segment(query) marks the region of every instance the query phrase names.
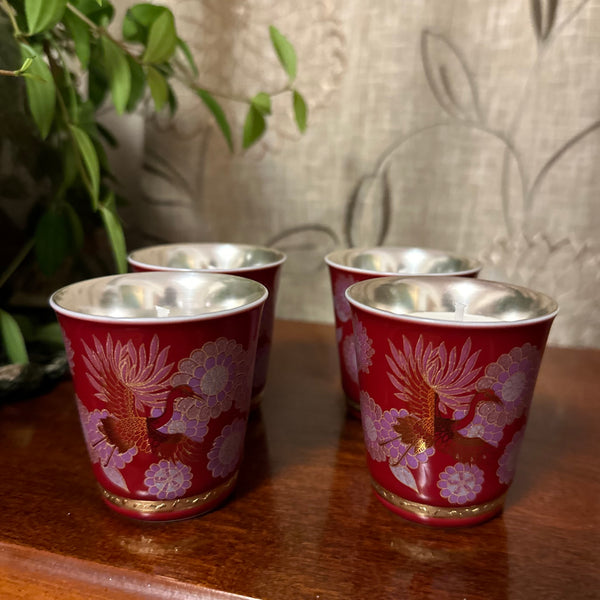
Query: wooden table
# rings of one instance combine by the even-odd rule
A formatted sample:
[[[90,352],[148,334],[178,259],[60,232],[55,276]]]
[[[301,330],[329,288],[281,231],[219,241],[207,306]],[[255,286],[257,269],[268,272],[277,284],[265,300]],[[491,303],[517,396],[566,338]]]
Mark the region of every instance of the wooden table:
[[[600,351],[548,349],[543,362],[517,474],[503,515],[477,527],[451,530],[433,529],[407,522],[385,509],[371,494],[363,450],[360,423],[346,415],[339,380],[333,326],[278,321],[268,386],[260,412],[250,420],[245,460],[235,495],[219,510],[195,519],[171,523],[140,523],[115,514],[102,504],[84,449],[70,383],[66,381],[46,396],[0,406],[0,485],[2,504],[0,539],[0,598],[70,599],[89,598],[250,598],[342,600],[374,598],[571,599],[600,598]]]

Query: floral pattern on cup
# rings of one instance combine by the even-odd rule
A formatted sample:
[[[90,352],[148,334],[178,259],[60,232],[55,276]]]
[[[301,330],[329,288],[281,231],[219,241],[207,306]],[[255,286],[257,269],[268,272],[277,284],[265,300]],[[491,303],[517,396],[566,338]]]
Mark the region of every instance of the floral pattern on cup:
[[[391,356],[385,356],[390,370],[388,376],[392,384],[397,390],[396,397],[406,403],[410,411],[423,421],[423,425],[427,430],[431,430],[436,413],[440,413],[450,419],[462,418],[469,409],[475,394],[471,388],[482,368],[474,368],[480,351],[471,352],[471,338],[467,339],[461,349],[454,347],[448,352],[444,342],[435,348],[431,342],[425,346],[421,335],[413,349],[407,337],[403,336],[403,347],[399,350],[388,340]]]
[[[98,464],[108,479],[117,486],[128,491],[128,487],[120,471],[139,453],[137,447],[133,446],[122,453],[118,448],[107,436],[104,430],[103,420],[109,417],[108,410],[97,410],[89,411],[76,395],[76,402],[78,409],[84,437],[92,464]]]
[[[499,460],[497,472],[496,473],[501,483],[510,484],[513,479],[515,474],[518,454],[524,435],[524,428],[515,433]]]
[[[165,401],[169,393],[168,378],[174,363],[167,363],[169,347],[159,351],[159,338],[154,334],[148,350],[142,343],[137,351],[131,339],[124,345],[119,341],[115,344],[108,333],[104,347],[94,335],[94,349],[90,348],[83,342],[86,353],[83,359],[88,371],[88,379],[96,391],[96,397],[108,405],[120,404],[124,412],[131,415],[153,408],[164,408]]]
[[[341,275],[335,280],[333,292],[333,300],[335,313],[340,322],[345,323],[350,320],[352,314],[351,311],[350,305],[345,296],[345,292],[348,287],[354,283],[354,277],[346,275]]]
[[[527,343],[521,347],[515,347],[507,353],[500,356],[497,361],[488,365],[485,370],[485,374],[477,383],[477,390],[482,391],[489,391],[502,402],[505,408],[509,423],[520,417],[526,408],[526,402],[533,390],[541,359],[539,349]]]
[[[472,501],[481,490],[485,473],[477,464],[477,456],[485,453],[485,447],[499,448],[508,426],[525,414],[533,389],[540,359],[540,351],[529,343],[511,350],[483,367],[475,366],[481,351],[473,351],[470,337],[459,347],[446,348],[443,342],[439,345],[424,344],[420,335],[414,347],[404,335],[399,349],[388,339],[390,353],[386,357],[389,378],[403,406],[384,410],[365,391],[361,391],[361,414],[367,454],[376,462],[387,462],[391,472],[398,481],[419,493],[418,480],[413,473],[439,449],[459,460],[454,464],[446,465],[439,475],[438,487],[442,498],[453,504],[464,504]],[[512,480],[523,429],[515,434],[498,461],[497,475],[500,483],[509,484]]]
[[[474,464],[460,463],[446,467],[439,477],[437,485],[440,490],[441,497],[447,499],[449,503],[454,504],[462,505],[473,502],[481,490],[484,480],[484,472]]]
[[[468,438],[479,438],[497,448],[503,436],[503,432],[504,428],[508,422],[508,418],[504,407],[501,403],[493,401],[483,401],[478,404],[473,419],[469,425],[459,430],[460,434]]]
[[[144,460],[161,459],[146,468],[144,481],[147,491],[159,499],[171,499],[183,496],[192,484],[190,461],[196,460],[207,452],[202,444],[209,432],[211,421],[231,410],[236,411],[213,442],[208,455],[209,468],[216,477],[226,477],[239,465],[245,430],[246,417],[249,409],[251,375],[246,351],[234,340],[219,338],[191,352],[190,356],[179,361],[177,371],[173,374],[174,363],[168,363],[169,346],[161,349],[159,337],[155,335],[147,347],[142,344],[135,347],[132,340],[114,342],[109,333],[103,343],[94,336],[91,347],[83,343],[85,354],[81,357],[87,369],[87,377],[102,408],[89,410],[77,399],[84,435],[92,462],[98,465],[108,480],[119,488],[129,492],[124,469],[138,457]],[[235,418],[235,413],[242,414],[244,418]]]
[[[351,380],[356,384],[358,384],[358,366],[354,338],[352,334],[345,337],[342,344],[342,351],[344,358],[344,363],[348,374]]]
[[[427,462],[428,458],[433,455],[435,451],[433,447],[423,448],[414,444],[404,442],[401,432],[405,429],[404,421],[410,418],[408,411],[393,409],[383,412],[381,408],[366,392],[362,391],[360,396],[361,404],[361,416],[366,447],[369,454],[373,460],[380,462],[387,460],[391,471],[400,482],[416,491],[418,490],[416,480],[410,470],[415,470],[423,463]]]
[[[155,497],[162,500],[171,500],[183,496],[187,489],[191,488],[192,475],[190,467],[179,461],[172,461],[163,459],[158,462],[153,464],[146,470],[144,481],[149,493]]]
[[[357,369],[362,372],[369,373],[369,368],[372,364],[372,358],[374,354],[373,344],[372,340],[368,337],[365,326],[357,319],[354,319],[353,330],[354,328],[354,342],[356,357]]]
[[[159,431],[170,434],[183,434],[195,442],[200,443],[204,438],[208,432],[208,424],[209,420],[206,416],[206,411],[203,410],[203,405],[196,398],[190,397],[179,397],[174,400],[173,413],[168,423],[158,429]]]
[[[218,436],[208,454],[209,460],[208,467],[215,477],[225,477],[234,471],[241,459],[245,434],[245,421],[242,419],[236,419],[233,423],[224,427],[220,436]]]
[[[206,420],[218,417],[221,413],[230,409],[233,403],[241,410],[246,410],[250,399],[245,392],[248,385],[248,373],[247,356],[242,346],[235,341],[224,338],[220,338],[215,341],[205,343],[202,348],[194,351],[189,358],[181,360],[178,366],[179,372],[172,377],[171,382],[172,387],[183,386],[189,386],[197,398],[202,398],[201,419]]]

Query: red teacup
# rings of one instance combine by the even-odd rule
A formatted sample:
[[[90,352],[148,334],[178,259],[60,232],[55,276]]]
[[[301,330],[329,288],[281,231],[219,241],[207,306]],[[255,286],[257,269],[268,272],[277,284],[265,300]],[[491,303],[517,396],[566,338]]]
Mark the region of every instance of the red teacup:
[[[183,243],[152,246],[134,251],[128,256],[128,261],[134,271],[193,271],[231,274],[249,278],[260,283],[266,287],[269,293],[262,315],[257,350],[257,355],[252,388],[252,406],[258,406],[260,398],[266,384],[272,339],[280,269],[286,258],[284,253],[275,249],[252,245],[223,243]]]
[[[351,414],[360,418],[359,369],[355,359],[355,344],[351,320],[351,310],[345,295],[346,289],[352,284],[372,278],[395,275],[412,276],[422,275],[433,276],[447,275],[476,277],[481,268],[480,261],[437,250],[405,247],[375,247],[371,248],[338,250],[326,255],[325,260],[329,267],[333,298],[338,349],[342,386],[346,396],[347,407]]]
[[[268,294],[263,285],[244,278],[218,274],[153,272],[104,277],[76,283],[54,293],[50,301],[60,323],[71,370],[83,432],[94,471],[106,504],[123,515],[148,520],[171,520],[195,516],[219,506],[233,490],[241,460],[251,396],[251,386],[261,312]]]
[[[512,481],[540,363],[557,306],[550,297],[517,286],[474,279],[439,277],[395,278],[377,278],[352,285],[345,293],[352,307],[360,387],[361,414],[369,468],[376,496],[385,506],[409,520],[442,526],[470,525],[487,520],[502,510],[506,492]]]

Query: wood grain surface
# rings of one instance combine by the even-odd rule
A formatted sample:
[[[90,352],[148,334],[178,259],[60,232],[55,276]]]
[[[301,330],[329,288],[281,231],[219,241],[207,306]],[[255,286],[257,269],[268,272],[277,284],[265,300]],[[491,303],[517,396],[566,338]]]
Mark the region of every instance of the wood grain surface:
[[[64,599],[204,598],[217,600],[240,597],[278,600],[411,599],[580,599],[600,597],[600,405],[600,351],[549,348],[544,358],[515,481],[509,493],[504,513],[490,522],[471,528],[450,530],[430,528],[407,522],[385,509],[371,494],[359,421],[346,415],[340,384],[333,326],[281,321],[276,324],[272,362],[262,407],[250,420],[245,457],[235,494],[221,509],[195,519],[170,523],[141,523],[118,516],[103,505],[89,465],[69,380],[45,396],[0,406],[0,478],[2,526],[0,530],[0,598]]]

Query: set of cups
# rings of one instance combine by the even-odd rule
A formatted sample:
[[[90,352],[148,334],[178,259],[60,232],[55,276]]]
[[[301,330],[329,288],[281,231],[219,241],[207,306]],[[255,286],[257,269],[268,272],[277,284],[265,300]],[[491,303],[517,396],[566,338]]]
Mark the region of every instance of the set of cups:
[[[147,520],[172,520],[196,516],[220,506],[233,491],[242,456],[249,412],[258,405],[266,382],[280,269],[286,255],[275,249],[237,244],[169,244],[136,250],[128,257],[132,273],[80,281],[55,292],[50,301],[61,325],[85,441],[104,502],[122,515]],[[375,494],[384,505],[406,518],[433,525],[467,525],[484,521],[501,511],[514,471],[541,358],[557,305],[551,298],[525,288],[476,279],[481,266],[477,261],[437,251],[414,248],[376,248],[333,252],[325,258],[330,271],[342,381],[350,412],[362,418],[367,461]]]

